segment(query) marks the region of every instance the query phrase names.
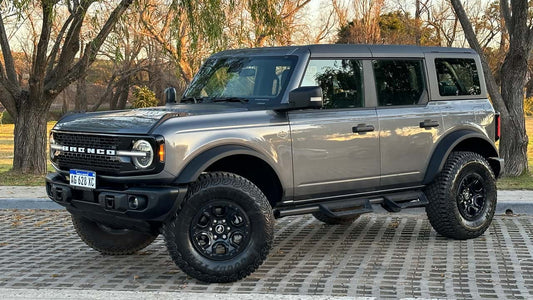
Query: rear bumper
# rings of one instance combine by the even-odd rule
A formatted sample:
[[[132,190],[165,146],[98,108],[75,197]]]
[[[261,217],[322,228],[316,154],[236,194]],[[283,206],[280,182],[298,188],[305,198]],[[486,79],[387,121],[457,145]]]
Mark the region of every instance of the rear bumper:
[[[69,212],[109,226],[124,228],[147,232],[157,232],[162,224],[174,215],[186,193],[187,187],[169,186],[147,186],[122,189],[98,189],[90,190],[72,187],[63,175],[56,173],[46,175],[46,188],[48,196],[55,202],[65,207]]]

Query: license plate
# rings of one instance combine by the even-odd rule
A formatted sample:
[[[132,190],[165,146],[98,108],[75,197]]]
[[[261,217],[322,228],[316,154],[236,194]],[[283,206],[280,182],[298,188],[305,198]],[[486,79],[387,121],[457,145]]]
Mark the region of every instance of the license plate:
[[[71,169],[70,172],[70,184],[71,186],[75,186],[89,188],[94,189],[96,186],[96,174],[94,171],[90,171],[78,170]]]

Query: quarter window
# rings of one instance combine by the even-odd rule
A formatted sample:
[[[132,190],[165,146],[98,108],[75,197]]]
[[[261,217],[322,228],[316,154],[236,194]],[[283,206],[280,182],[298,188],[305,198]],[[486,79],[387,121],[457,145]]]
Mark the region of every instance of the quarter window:
[[[435,64],[439,86],[439,94],[442,96],[477,95],[481,95],[479,77],[475,61],[474,59],[457,59],[445,58],[447,59],[437,58],[435,60]]]
[[[420,103],[426,100],[424,96],[425,86],[423,72],[422,61],[418,60],[375,60],[373,65],[379,106],[412,105]]]
[[[343,59],[339,60],[311,60],[306,70],[301,86],[319,86],[323,89],[324,101],[323,108],[355,108],[364,106],[363,87],[363,74],[361,61],[350,59]]]

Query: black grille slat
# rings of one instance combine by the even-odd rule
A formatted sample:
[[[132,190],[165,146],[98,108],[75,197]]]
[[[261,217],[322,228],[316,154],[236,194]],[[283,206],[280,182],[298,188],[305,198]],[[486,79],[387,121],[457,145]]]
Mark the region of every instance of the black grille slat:
[[[75,147],[99,148],[102,149],[111,149],[116,150],[118,146],[119,142],[118,137],[106,136],[79,135],[71,134],[59,133],[55,133],[54,138],[56,142],[61,145],[67,145]]]

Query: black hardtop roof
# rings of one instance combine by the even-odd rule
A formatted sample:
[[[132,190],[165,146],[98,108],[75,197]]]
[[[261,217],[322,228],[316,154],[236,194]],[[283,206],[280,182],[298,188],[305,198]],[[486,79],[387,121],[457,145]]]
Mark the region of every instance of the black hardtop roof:
[[[411,45],[376,45],[354,44],[318,44],[314,45],[291,46],[275,47],[270,47],[250,48],[230,50],[226,50],[215,54],[214,56],[256,56],[269,55],[276,56],[297,55],[305,52],[310,53],[311,57],[342,56],[350,56],[354,54],[358,54],[362,57],[423,57],[425,53],[450,53],[475,54],[475,50],[468,48],[438,47],[427,47]]]

